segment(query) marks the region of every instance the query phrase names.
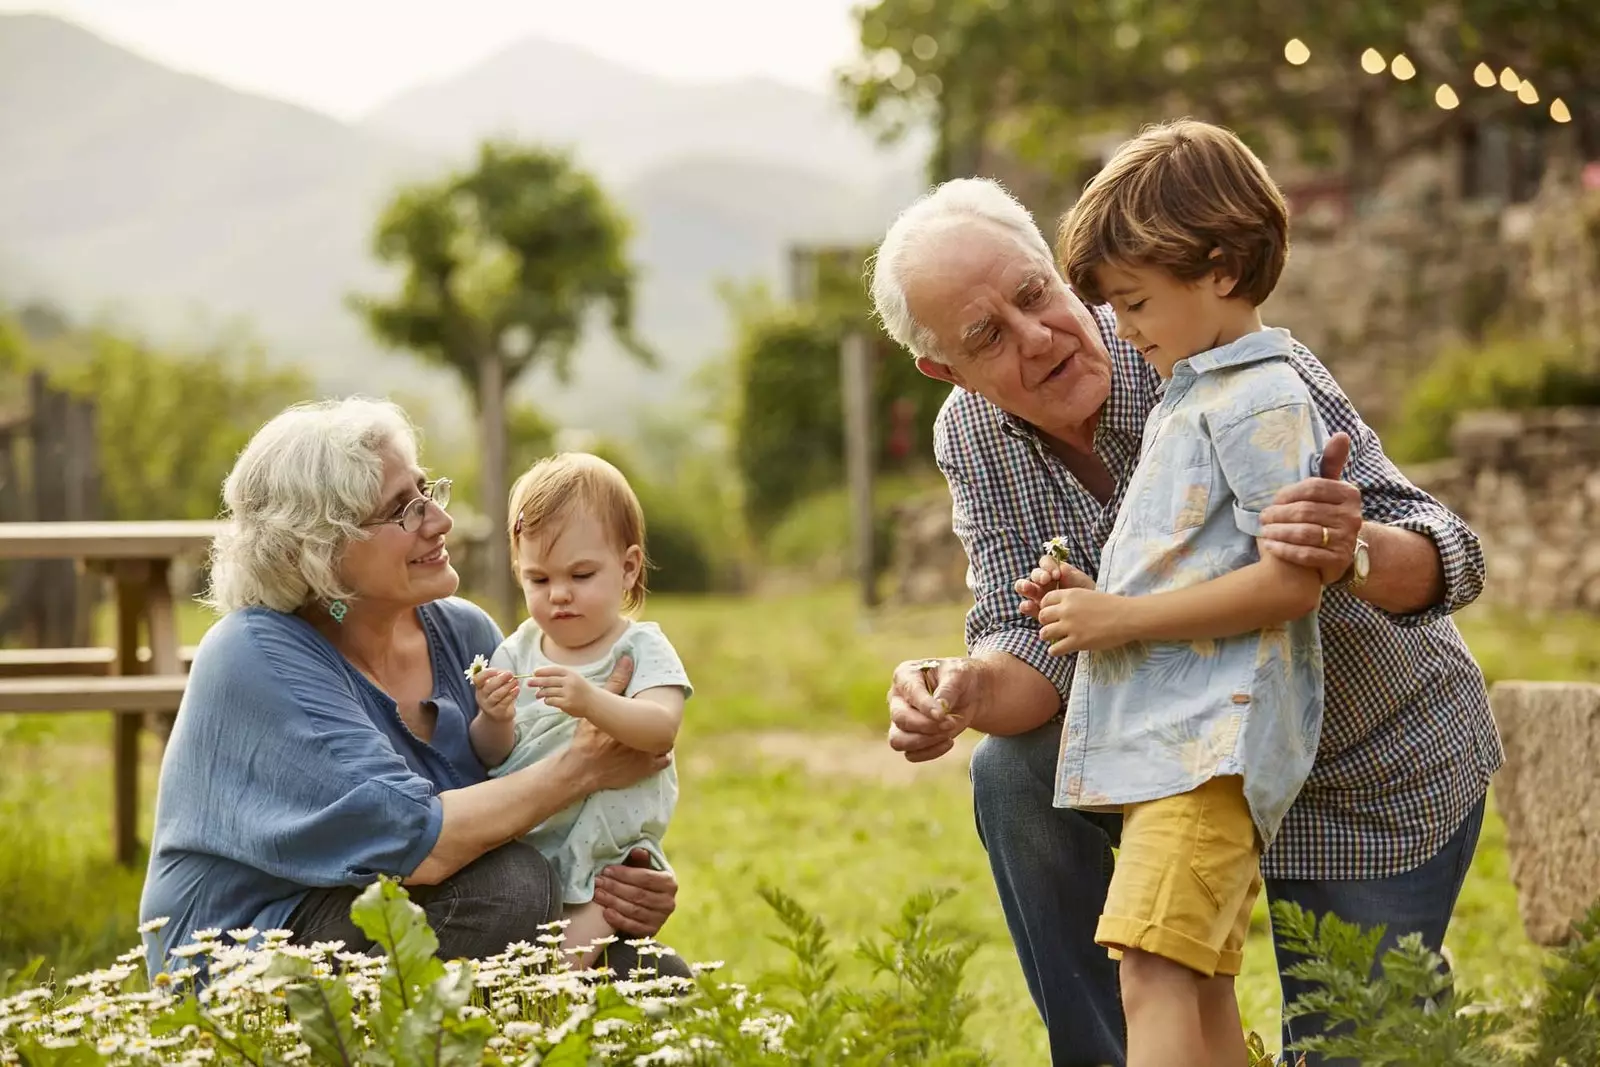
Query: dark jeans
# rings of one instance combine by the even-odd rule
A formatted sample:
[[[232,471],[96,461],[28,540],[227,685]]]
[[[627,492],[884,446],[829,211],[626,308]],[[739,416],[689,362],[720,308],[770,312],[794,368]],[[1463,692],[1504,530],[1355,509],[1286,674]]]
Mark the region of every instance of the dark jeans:
[[[1053,1067],[1122,1067],[1125,1063],[1125,1028],[1116,965],[1094,941],[1094,932],[1106,899],[1121,817],[1056,808],[1052,805],[1061,725],[1056,721],[1022,736],[984,738],[973,752],[971,768],[978,833],[988,853],[1003,908],[1029,990],[1048,1029]],[[1387,926],[1381,953],[1407,932],[1419,932],[1427,945],[1438,951],[1476,845],[1483,814],[1482,800],[1437,855],[1412,871],[1381,879],[1322,882],[1268,879],[1265,887],[1269,901],[1290,900],[1317,914],[1331,913],[1362,926]],[[1284,1028],[1284,1043],[1306,1036],[1314,1021],[1301,1019]],[[1305,989],[1302,982],[1284,979],[1284,996],[1290,1001]],[[1309,1067],[1336,1067],[1308,1056]],[[1289,963],[1279,948],[1280,968]]]
[[[440,945],[438,955],[445,959],[468,958],[479,959],[503,952],[512,941],[534,942],[544,932],[538,927],[562,918],[561,897],[552,866],[533,846],[515,840],[480,857],[438,885],[406,887],[412,901],[422,907]],[[349,952],[370,952],[376,947],[350,919],[350,908],[363,889],[356,887],[313,888],[291,916],[287,927],[294,931],[296,944],[340,940]],[[601,962],[624,978],[637,970],[690,978],[693,972],[681,958],[670,953],[640,962],[637,951],[622,938],[610,946]]]

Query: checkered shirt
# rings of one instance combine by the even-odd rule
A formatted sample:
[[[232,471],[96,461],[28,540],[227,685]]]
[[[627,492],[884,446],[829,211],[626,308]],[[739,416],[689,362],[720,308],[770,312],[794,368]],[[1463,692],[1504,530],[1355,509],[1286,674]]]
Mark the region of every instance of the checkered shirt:
[[[1325,367],[1298,342],[1291,356],[1330,432],[1346,431],[1353,443],[1345,478],[1360,488],[1366,520],[1424,533],[1434,541],[1442,561],[1446,592],[1441,604],[1411,615],[1390,614],[1345,591],[1327,590],[1319,615],[1326,670],[1326,710],[1314,768],[1262,862],[1267,877],[1318,880],[1382,878],[1414,868],[1438,852],[1483,793],[1504,758],[1481,673],[1449,615],[1478,597],[1484,581],[1484,562],[1477,537],[1456,515],[1403,477]],[[952,490],[954,530],[967,552],[974,603],[965,622],[969,655],[1004,651],[1051,679],[1065,703],[1073,677],[1074,657],[1051,657],[1034,621],[1020,613],[1012,584],[1034,568],[1047,539],[1066,536],[1073,565],[1093,577],[1137,459],[1144,422],[1157,402],[1158,377],[1133,348],[1118,339],[1110,308],[1092,308],[1114,365],[1112,388],[1095,433],[1095,451],[1116,481],[1114,497],[1102,506],[1026,424],[972,393],[954,389],[935,422],[935,457]]]

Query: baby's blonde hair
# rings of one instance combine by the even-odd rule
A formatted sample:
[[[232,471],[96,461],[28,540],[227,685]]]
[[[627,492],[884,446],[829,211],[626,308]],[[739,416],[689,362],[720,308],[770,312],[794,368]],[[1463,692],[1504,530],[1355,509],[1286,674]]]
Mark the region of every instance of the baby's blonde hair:
[[[594,515],[621,553],[634,544],[645,550],[645,520],[639,500],[622,472],[605,460],[589,453],[560,453],[538,461],[514,482],[509,497],[508,538],[512,565],[515,569],[520,539],[542,537],[552,532],[552,528],[576,513]],[[645,567],[642,563],[636,582],[624,593],[624,611],[634,611],[643,606],[646,592]]]

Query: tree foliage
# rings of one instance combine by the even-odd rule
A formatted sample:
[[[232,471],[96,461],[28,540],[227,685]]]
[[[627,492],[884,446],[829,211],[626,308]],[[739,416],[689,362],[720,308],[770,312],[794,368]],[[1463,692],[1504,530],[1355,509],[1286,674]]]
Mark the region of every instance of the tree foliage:
[[[67,330],[47,342],[30,344],[18,331],[11,332],[14,367],[45,369],[52,385],[95,401],[102,504],[106,518],[116,520],[214,518],[220,510],[220,488],[238,454],[258,427],[289,404],[312,397],[311,384],[299,370],[270,367],[259,354],[227,341],[197,353],[175,353],[105,327]]]
[[[1066,181],[1079,181],[1095,135],[1125,135],[1144,123],[1188,114],[1227,124],[1251,138],[1270,130],[1291,137],[1303,153],[1325,157],[1339,145],[1356,175],[1457,125],[1497,118],[1551,125],[1546,109],[1552,97],[1561,96],[1590,145],[1600,127],[1600,68],[1591,61],[1600,42],[1600,6],[1586,0],[1352,0],[1338,5],[1305,0],[1243,0],[1221,5],[1195,5],[1172,0],[1109,0],[1105,3],[1064,5],[1048,0],[879,0],[859,10],[860,58],[840,75],[857,111],[893,137],[915,122],[931,119],[938,137],[931,168],[934,179],[984,171],[996,150],[1012,154]],[[1542,100],[1537,108],[1518,102],[1513,93],[1476,86],[1472,74],[1480,62],[1498,72],[1508,67],[1534,82]],[[1360,58],[1369,47],[1389,59],[1403,52],[1417,72],[1408,80],[1362,73]],[[1433,97],[1440,84],[1453,86],[1462,106],[1441,111]],[[1293,38],[1309,47],[1309,60],[1299,66],[1286,61],[1285,46]]]
[[[610,327],[619,341],[645,363],[653,357],[633,335],[633,271],[626,259],[627,226],[597,182],[558,151],[488,141],[472,170],[401,189],[379,217],[373,243],[376,258],[403,270],[399,291],[390,297],[358,295],[351,299],[378,339],[458,372],[477,403],[482,404],[480,366],[485,356],[499,361],[507,388],[533,365],[548,362],[564,377],[588,316],[597,307],[608,311]]]
[[[747,518],[756,534],[766,533],[791,505],[808,495],[839,486],[844,480],[844,422],[839,355],[846,334],[852,330],[866,330],[875,354],[874,403],[877,468],[891,472],[926,462],[931,453],[931,426],[950,387],[919,374],[909,356],[868,321],[860,286],[824,281],[817,301],[788,306],[752,293],[729,301],[737,323],[733,371],[738,390],[731,423]]]

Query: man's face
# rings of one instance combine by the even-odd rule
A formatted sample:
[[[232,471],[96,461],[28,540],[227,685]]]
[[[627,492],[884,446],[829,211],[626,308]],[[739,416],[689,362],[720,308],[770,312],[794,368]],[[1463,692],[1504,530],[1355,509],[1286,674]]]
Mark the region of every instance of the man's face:
[[[1081,437],[1109,396],[1113,367],[1094,318],[1054,269],[1003,228],[980,220],[956,219],[928,235],[919,260],[907,283],[906,296],[911,315],[930,332],[947,364],[919,358],[921,372],[975,393],[1047,434],[1072,439]]]

